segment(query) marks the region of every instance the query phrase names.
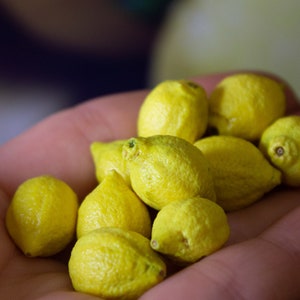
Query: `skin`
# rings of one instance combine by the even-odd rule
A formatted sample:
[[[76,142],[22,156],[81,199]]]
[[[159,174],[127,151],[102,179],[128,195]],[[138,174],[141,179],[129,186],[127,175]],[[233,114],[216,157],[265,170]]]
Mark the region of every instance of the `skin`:
[[[68,276],[66,260],[62,257],[43,259],[30,259],[22,255],[9,238],[4,225],[5,213],[11,197],[18,185],[27,178],[46,173],[54,175],[68,182],[81,198],[96,184],[93,166],[89,151],[89,144],[96,140],[107,141],[131,137],[136,134],[136,119],[140,105],[147,91],[136,92],[114,95],[92,100],[81,105],[61,112],[46,119],[18,137],[0,147],[0,223],[0,238],[1,242],[0,261],[0,291],[1,299],[100,299],[92,296],[74,292]],[[298,299],[300,295],[300,224],[299,189],[280,188],[276,192],[268,194],[263,200],[247,208],[228,215],[232,234],[229,241],[221,250],[173,275],[143,295],[141,299],[265,299]],[[212,89],[227,73],[193,79],[199,83],[210,93]],[[300,114],[300,107],[291,91],[287,87],[287,114]]]

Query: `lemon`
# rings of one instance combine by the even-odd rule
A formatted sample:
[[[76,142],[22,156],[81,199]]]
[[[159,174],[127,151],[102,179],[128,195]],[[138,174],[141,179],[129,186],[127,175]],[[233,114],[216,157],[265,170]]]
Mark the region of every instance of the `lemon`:
[[[90,145],[90,149],[92,156],[95,168],[95,172],[98,182],[101,182],[108,172],[113,169],[117,171],[123,177],[127,184],[131,185],[130,184],[129,176],[127,168],[126,163],[122,156],[122,146],[126,140],[117,140],[109,142],[103,142],[95,141]]]
[[[21,184],[16,191],[6,213],[6,224],[9,234],[25,255],[33,257],[54,255],[65,248],[73,238],[75,233],[78,202],[75,192],[63,181],[54,177],[46,175],[30,178]]]
[[[209,127],[216,128],[219,134],[224,135],[231,135],[243,138],[251,141],[255,141],[259,139],[263,131],[274,121],[278,118],[283,116],[285,112],[285,98],[283,86],[277,82],[271,79],[261,75],[249,74],[245,73],[228,76],[219,83],[211,95],[209,105]]]
[[[180,263],[193,263],[201,258],[214,252],[220,248],[228,239],[230,232],[226,214],[222,208],[214,202],[204,198],[199,197],[195,197],[173,202],[163,207],[158,213],[154,221],[152,229],[151,246],[153,249],[163,254]]]
[[[175,136],[163,135],[156,135],[145,138],[141,137],[129,139],[123,146],[123,152],[124,158],[128,160],[128,164],[132,188],[146,204],[153,208],[158,210],[170,202],[199,195],[215,201],[215,193],[213,179],[209,164],[207,160],[198,148],[183,139]]]
[[[118,228],[103,227],[79,238],[72,250],[69,262],[69,273],[74,289],[77,291],[95,295],[108,299],[136,299],[148,289],[162,281],[166,274],[166,266],[164,262],[156,252],[151,249],[149,240],[138,233]]]
[[[260,141],[259,147],[270,162],[282,172],[283,176],[283,183],[290,186],[300,186],[300,116],[294,115],[283,117],[277,120],[264,131]]]
[[[157,85],[148,95],[144,101],[139,112],[137,127],[138,129],[138,136],[147,137],[153,135],[174,135],[182,138],[188,141],[193,142],[202,136],[207,128],[208,116],[208,101],[205,90],[200,86],[192,81],[184,80],[166,80]]]
[[[210,163],[215,180],[215,189],[217,197],[217,203],[227,211],[235,210],[243,208],[253,203],[261,198],[265,194],[281,183],[281,173],[269,163],[258,148],[250,142],[240,138],[231,136],[212,136],[201,139],[194,144],[199,148]]]
[[[145,205],[124,181],[123,177],[114,170],[111,170],[104,178],[102,182],[92,191],[87,195],[81,204],[78,211],[77,232],[77,238],[95,229],[102,227],[119,227],[138,232],[147,237],[150,237],[151,227],[151,221],[148,209]]]

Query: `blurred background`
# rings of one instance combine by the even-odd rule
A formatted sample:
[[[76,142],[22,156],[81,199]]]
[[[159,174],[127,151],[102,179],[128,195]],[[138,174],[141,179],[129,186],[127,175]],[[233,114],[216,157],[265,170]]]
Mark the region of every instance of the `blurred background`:
[[[296,92],[300,93],[300,66],[299,62],[300,44],[300,0],[267,0],[263,1],[253,0],[242,1],[238,0],[217,1],[201,0],[77,0],[70,1],[58,0],[0,0],[0,144],[17,135],[53,112],[101,95],[151,87],[163,80],[180,78],[235,69],[259,69],[277,73],[290,82]]]
[[[15,136],[45,117],[56,111],[97,96],[131,90],[142,89],[147,86],[146,80],[150,53],[156,33],[166,7],[169,1],[145,1],[144,5],[140,6],[142,1],[112,1],[90,0],[58,1],[46,0],[10,1],[0,0],[0,144]]]

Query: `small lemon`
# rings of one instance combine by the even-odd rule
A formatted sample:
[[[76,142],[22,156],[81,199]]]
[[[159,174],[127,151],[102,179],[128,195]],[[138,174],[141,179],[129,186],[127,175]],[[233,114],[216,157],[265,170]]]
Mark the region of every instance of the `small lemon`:
[[[106,299],[136,299],[147,290],[162,281],[166,275],[166,266],[164,262],[156,252],[151,249],[149,240],[143,236],[135,232],[129,231],[119,228],[114,228],[105,227],[95,230],[77,240],[76,244],[72,250],[69,262],[69,273],[73,286],[76,291],[87,293],[102,297]]]
[[[152,229],[151,246],[154,250],[166,255],[176,262],[183,263],[193,263],[201,258],[214,252],[220,248],[228,239],[230,232],[226,214],[220,206],[213,202],[207,199],[199,197],[196,197],[183,200],[175,201],[163,207],[158,213],[154,221]]]
[[[283,176],[283,183],[290,186],[300,186],[300,116],[294,115],[280,118],[277,120],[264,131],[260,141],[259,147],[270,162],[282,172]]]
[[[236,210],[248,206],[261,198],[266,193],[281,183],[281,173],[269,163],[258,148],[250,142],[240,138],[231,136],[212,136],[201,139],[194,144],[199,148],[210,163],[215,180],[215,189],[217,197],[217,203],[227,211]]]
[[[74,236],[76,225],[78,202],[75,192],[64,182],[54,177],[46,175],[42,175],[27,180],[20,185],[16,191],[6,213],[6,224],[9,234],[25,255],[33,257],[40,256],[48,256],[56,254],[67,246]]]
[[[122,146],[126,140],[115,140],[115,141],[104,143],[106,142],[100,142],[98,141],[94,142],[90,145],[90,149],[92,156],[95,168],[96,177],[99,183],[101,182],[108,172],[113,169],[117,171],[124,179],[128,185],[130,185],[130,181],[126,163],[122,156]]]
[[[77,238],[95,229],[102,227],[119,227],[138,232],[147,237],[149,237],[151,232],[151,221],[148,209],[145,205],[124,181],[123,177],[114,170],[111,170],[104,178],[100,184],[90,193],[85,198],[81,204],[78,211],[77,230]]]
[[[259,139],[263,131],[274,121],[278,118],[283,116],[285,112],[285,96],[283,86],[277,82],[271,79],[261,75],[249,74],[246,73],[229,76],[219,83],[211,95],[209,103],[209,127],[216,128],[219,134],[224,135],[231,135],[243,138],[251,141],[255,141]]]
[[[205,90],[202,87],[195,83],[187,80],[166,80],[157,85],[148,95],[145,99],[139,112],[137,127],[138,129],[138,136],[147,137],[153,135],[174,135],[182,138],[190,142],[193,142],[202,136],[207,128],[208,116],[208,101]]]
[[[158,210],[170,202],[199,195],[215,201],[215,195],[213,179],[209,164],[207,160],[203,155],[200,150],[190,143],[183,139],[178,137],[166,135],[156,135],[145,138],[131,138],[123,147],[123,152],[124,158],[128,160],[131,184],[133,189],[146,204],[153,208]]]

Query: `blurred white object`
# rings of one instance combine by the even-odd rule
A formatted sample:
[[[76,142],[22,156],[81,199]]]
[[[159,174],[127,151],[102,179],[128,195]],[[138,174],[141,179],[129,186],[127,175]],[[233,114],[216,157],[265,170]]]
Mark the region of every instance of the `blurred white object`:
[[[216,1],[208,0],[185,0],[174,2],[170,9],[154,48],[150,73],[150,85],[154,85],[163,80],[187,77],[236,69],[257,69],[276,73],[288,81],[300,96],[300,0],[247,0],[243,1],[239,0]]]

